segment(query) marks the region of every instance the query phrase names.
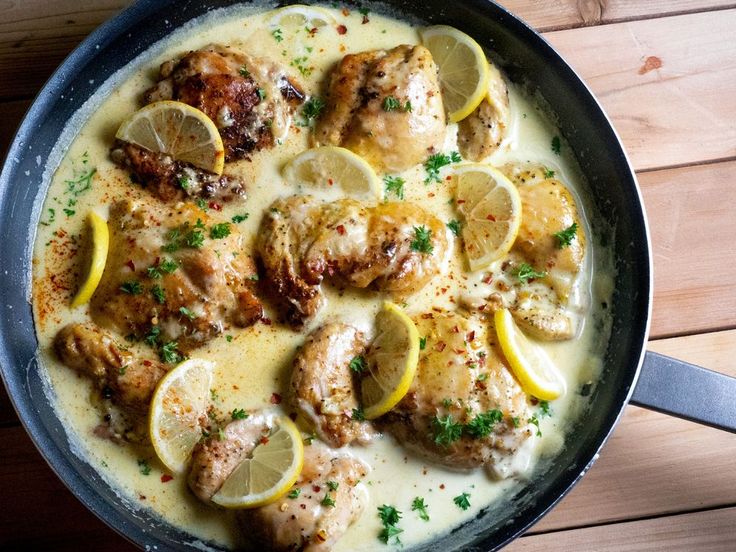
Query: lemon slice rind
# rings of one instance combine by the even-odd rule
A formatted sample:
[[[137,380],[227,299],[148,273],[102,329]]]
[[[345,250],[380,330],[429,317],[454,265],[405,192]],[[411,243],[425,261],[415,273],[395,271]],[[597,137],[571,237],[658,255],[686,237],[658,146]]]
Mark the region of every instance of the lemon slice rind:
[[[107,222],[94,211],[89,211],[88,220],[92,233],[92,253],[88,272],[85,279],[71,303],[71,307],[75,308],[87,303],[94,293],[103,275],[109,248],[109,233]]]

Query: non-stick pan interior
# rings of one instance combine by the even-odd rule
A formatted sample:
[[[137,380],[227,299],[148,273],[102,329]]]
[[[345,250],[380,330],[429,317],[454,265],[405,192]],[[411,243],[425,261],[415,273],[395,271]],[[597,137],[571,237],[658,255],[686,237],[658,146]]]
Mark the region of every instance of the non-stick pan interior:
[[[539,89],[553,111],[586,176],[595,207],[615,231],[595,239],[613,240],[618,271],[613,304],[613,329],[601,382],[593,392],[591,412],[570,434],[563,452],[514,496],[479,515],[477,519],[419,550],[491,550],[501,545],[533,523],[571,487],[589,465],[615,423],[632,389],[646,335],[650,298],[650,263],[646,224],[635,180],[620,143],[599,106],[575,74],[542,39],[504,10],[488,1],[400,0],[386,3],[412,17],[432,23],[452,24],[470,34],[485,47],[496,52],[509,64],[506,68],[512,79],[525,79]],[[42,91],[27,116],[11,148],[0,181],[0,236],[4,237],[0,262],[0,362],[5,382],[21,418],[43,455],[74,493],[103,520],[136,543],[160,549],[189,549],[193,539],[143,511],[135,511],[85,463],[77,457],[45,394],[34,356],[37,347],[30,304],[30,258],[38,213],[32,208],[42,192],[42,171],[47,158],[69,118],[106,79],[176,27],[208,11],[232,3],[225,1],[177,1],[143,0],[93,33],[66,61]]]

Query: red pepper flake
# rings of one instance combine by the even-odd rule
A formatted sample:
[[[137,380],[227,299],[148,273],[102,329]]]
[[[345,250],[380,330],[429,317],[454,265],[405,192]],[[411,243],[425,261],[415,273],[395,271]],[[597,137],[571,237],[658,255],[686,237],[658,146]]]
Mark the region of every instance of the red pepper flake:
[[[459,329],[457,325],[456,325],[452,328],[452,332],[455,333],[459,333]]]
[[[532,396],[531,395],[530,400],[531,404],[535,406],[537,405],[539,401],[536,397]]]
[[[222,210],[222,206],[219,204],[213,201],[209,202],[209,207],[214,210],[216,211],[220,211]]]
[[[136,272],[136,268],[134,262],[130,259],[124,264],[129,267],[132,272]]]
[[[467,333],[466,338],[467,341],[470,342],[474,341],[475,337],[475,331],[471,331]]]
[[[484,390],[487,389],[487,384],[484,382],[486,381],[476,380],[475,383],[475,387],[480,390]]]
[[[262,323],[268,326],[272,325],[272,322],[270,318],[265,317],[261,319],[261,321]]]
[[[367,15],[363,15],[362,22],[362,24],[366,24],[370,21]]]
[[[448,175],[447,177],[446,175],[446,179],[447,181],[451,181],[452,179],[452,175]]]
[[[490,274],[489,274],[483,279],[483,283],[487,285],[491,284],[493,280],[493,276]]]
[[[496,222],[496,218],[492,214],[488,214],[486,218],[487,220],[491,221]]]
[[[344,226],[344,225],[341,224],[336,227],[337,232],[341,235],[345,235],[346,234],[346,230]]]
[[[152,364],[153,363],[149,360],[143,360],[143,365],[147,367],[150,367]]]
[[[317,485],[313,485],[312,490],[313,488],[313,492],[318,493],[321,491],[321,487]]]
[[[142,500],[146,500],[146,496],[141,494],[139,494],[139,499]]]
[[[456,202],[456,204],[461,205],[459,204],[463,204],[467,201],[462,199],[457,199]]]
[[[260,443],[264,445],[268,443],[269,442],[269,438],[266,436],[262,436],[260,440]]]
[[[328,178],[328,185],[332,186],[334,184],[334,180],[332,178]]]
[[[446,489],[445,488],[445,485],[444,484],[440,484],[439,488],[442,490]]]
[[[160,479],[162,483],[166,483],[174,479],[172,475],[167,474],[163,474]]]
[[[337,29],[338,34],[343,35],[345,35],[347,32],[347,28],[346,26],[341,24],[341,25],[338,26]]]
[[[446,344],[444,342],[440,341],[435,346],[435,350],[438,352],[442,352],[446,348]]]
[[[454,352],[459,355],[465,354],[467,352],[463,349],[454,349]]]
[[[310,28],[308,32],[310,36],[314,36],[318,31],[318,28],[316,27]]]
[[[486,304],[482,304],[478,307],[478,311],[484,311],[487,305]]]
[[[270,401],[272,405],[273,404],[277,405],[282,402],[282,398],[280,394],[276,393],[272,393]]]

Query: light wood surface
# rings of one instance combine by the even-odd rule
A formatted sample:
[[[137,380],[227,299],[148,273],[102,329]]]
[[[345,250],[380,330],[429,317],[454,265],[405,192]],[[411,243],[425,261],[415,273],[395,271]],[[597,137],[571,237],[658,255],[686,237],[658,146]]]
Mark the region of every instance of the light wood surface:
[[[736,3],[723,0],[508,0],[502,3],[545,34],[593,89],[614,122],[637,169],[651,227],[655,267],[655,296],[650,349],[736,376],[736,214],[736,53]],[[514,551],[622,551],[627,550],[736,551],[736,436],[634,407],[629,407],[598,462],[565,499],[526,535],[507,548]],[[95,550],[134,550],[88,512],[65,488],[41,458],[20,426],[4,392],[0,392],[0,489],[0,549]],[[0,2],[0,151],[4,151],[31,98],[62,59],[91,30],[129,2],[121,0],[25,0]]]

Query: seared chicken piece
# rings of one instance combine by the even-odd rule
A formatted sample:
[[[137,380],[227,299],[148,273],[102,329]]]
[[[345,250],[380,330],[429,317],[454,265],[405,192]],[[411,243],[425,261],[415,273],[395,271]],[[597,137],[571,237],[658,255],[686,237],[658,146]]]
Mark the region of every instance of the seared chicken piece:
[[[304,467],[294,487],[299,493],[296,499],[284,498],[267,506],[239,512],[238,517],[242,531],[248,541],[250,550],[258,551],[267,550],[277,552],[328,552],[362,514],[368,502],[368,494],[365,486],[359,481],[367,475],[369,468],[362,462],[348,455],[336,452],[315,440],[311,445],[305,447]],[[334,505],[325,504],[324,497],[329,497]]]
[[[103,399],[110,400],[121,412],[109,412],[108,420],[114,433],[136,440],[147,432],[141,430],[146,418],[151,398],[157,384],[168,370],[159,360],[137,358],[116,343],[111,335],[90,324],[73,323],[62,328],[55,337],[53,345],[55,352],[62,363],[93,380]]]
[[[248,420],[239,420],[231,422],[223,429],[222,434],[214,435],[202,441],[196,445],[192,453],[188,481],[189,487],[196,496],[205,503],[209,503],[211,499],[218,491],[228,477],[242,461],[250,457],[253,451],[263,438],[269,435],[273,423],[274,415],[263,412],[249,415]]]
[[[406,444],[434,462],[456,469],[466,469],[484,466],[498,477],[505,477],[525,471],[532,438],[535,434],[529,422],[531,415],[529,399],[511,373],[496,341],[495,331],[479,318],[469,318],[454,312],[430,312],[415,318],[419,334],[427,338],[425,348],[421,351],[416,375],[408,393],[395,408],[382,418],[382,425],[402,443]]]
[[[210,199],[225,202],[245,197],[245,186],[239,178],[226,175],[218,176],[174,159],[168,155],[150,151],[134,144],[118,141],[111,152],[112,161],[131,171],[135,179],[154,195],[165,202],[174,202],[195,198]]]
[[[364,444],[369,441],[373,433],[368,422],[353,419],[353,411],[360,406],[354,380],[355,376],[349,366],[352,360],[362,354],[366,346],[364,335],[353,327],[342,323],[332,323],[321,327],[311,334],[301,347],[295,360],[291,380],[291,388],[294,403],[299,410],[314,426],[319,437],[334,447],[341,447],[354,441]]]
[[[446,126],[444,109],[438,81],[438,70],[429,51],[421,45],[401,45],[388,51],[380,50],[346,55],[331,74],[325,112],[318,122],[313,138],[317,145],[334,145],[346,147],[367,159],[378,170],[389,172],[402,171],[423,161],[430,155],[440,149],[444,141]]]
[[[280,66],[267,60],[251,56],[234,48],[213,44],[196,51],[192,51],[180,58],[163,63],[160,69],[160,81],[145,94],[145,101],[176,100],[192,105],[207,114],[218,127],[225,146],[226,162],[247,157],[252,151],[272,146],[275,140],[284,138],[288,131],[294,109],[305,97],[300,88]]]
[[[92,319],[101,326],[141,339],[153,346],[186,352],[219,335],[229,326],[247,327],[262,318],[262,305],[252,292],[257,273],[252,259],[243,252],[240,234],[234,225],[213,220],[203,211],[189,203],[173,209],[156,203],[148,204],[123,200],[112,205],[109,218],[110,244],[106,267],[101,281],[90,302]]]
[[[293,196],[275,201],[264,217],[259,233],[258,250],[275,296],[286,305],[288,320],[295,325],[301,325],[316,314],[323,302],[320,284],[325,273],[359,289],[372,285],[377,289],[407,295],[423,287],[439,270],[447,248],[446,229],[442,222],[418,206],[405,203],[383,203],[371,208],[348,198],[326,204],[310,196]]]
[[[458,123],[458,148],[463,157],[476,162],[485,159],[495,151],[501,144],[509,129],[511,121],[511,114],[507,87],[502,75],[495,65],[489,63],[489,89],[488,94],[474,111],[467,117]]]

